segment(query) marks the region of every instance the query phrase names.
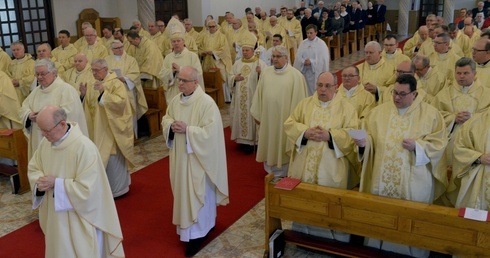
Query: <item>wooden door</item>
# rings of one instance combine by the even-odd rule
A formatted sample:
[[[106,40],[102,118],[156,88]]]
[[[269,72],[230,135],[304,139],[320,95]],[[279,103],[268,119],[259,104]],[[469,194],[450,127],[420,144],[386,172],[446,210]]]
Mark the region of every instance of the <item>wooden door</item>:
[[[181,20],[188,18],[187,4],[187,0],[156,0],[154,1],[155,5],[155,14],[156,20],[163,20],[166,24],[169,21],[172,15],[177,14]]]

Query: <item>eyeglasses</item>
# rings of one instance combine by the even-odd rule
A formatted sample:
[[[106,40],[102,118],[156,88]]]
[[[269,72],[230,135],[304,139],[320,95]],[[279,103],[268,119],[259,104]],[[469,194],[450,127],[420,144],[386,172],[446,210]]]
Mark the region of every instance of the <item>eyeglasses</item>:
[[[178,79],[179,82],[187,83],[197,81],[195,80],[190,80],[179,78]]]
[[[475,52],[485,52],[488,50],[484,49],[478,49],[472,48],[472,51]]]
[[[97,35],[85,35],[85,37],[95,37]]]
[[[97,73],[107,68],[93,69],[92,67],[92,72],[95,73]]]
[[[56,125],[51,128],[52,129],[46,130],[40,129],[41,131],[45,133],[49,133],[53,130],[63,121],[65,120],[60,120]]]
[[[340,76],[344,79],[351,79],[360,75],[348,74],[350,75],[342,75]]]
[[[125,46],[121,46],[119,47],[113,47],[112,49],[116,50],[121,49]]]
[[[47,72],[43,73],[36,73],[35,76],[38,77],[44,77],[49,74],[50,74],[50,72]]]
[[[208,26],[208,28],[216,28],[218,26]]]
[[[423,67],[418,69],[417,67],[416,70],[417,71],[421,71],[430,66],[428,65],[429,66],[425,66]]]
[[[392,95],[392,96],[396,97],[397,96],[401,98],[403,98],[412,93],[416,91],[407,92],[409,93],[403,92],[398,92],[394,90],[391,91]]]

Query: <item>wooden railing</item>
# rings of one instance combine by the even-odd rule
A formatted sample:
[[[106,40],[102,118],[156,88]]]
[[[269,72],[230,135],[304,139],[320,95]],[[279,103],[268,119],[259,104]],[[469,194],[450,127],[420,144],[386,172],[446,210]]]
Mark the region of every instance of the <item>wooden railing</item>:
[[[301,183],[291,191],[274,188],[275,183],[271,182],[273,175],[269,175],[265,178],[266,240],[265,249],[268,250],[268,238],[276,229],[281,228],[281,219],[332,229],[362,236],[380,239],[462,257],[488,257],[490,253],[490,223],[465,219],[458,216],[458,209],[373,195],[350,190],[337,189],[316,185]],[[304,236],[288,230],[285,235],[286,242],[332,253],[346,255],[350,257],[375,257],[375,255],[363,255],[363,253],[372,251],[369,247],[361,247],[360,251],[353,254],[344,254],[351,248],[341,248],[337,251],[334,245],[323,244],[317,241],[305,241]]]

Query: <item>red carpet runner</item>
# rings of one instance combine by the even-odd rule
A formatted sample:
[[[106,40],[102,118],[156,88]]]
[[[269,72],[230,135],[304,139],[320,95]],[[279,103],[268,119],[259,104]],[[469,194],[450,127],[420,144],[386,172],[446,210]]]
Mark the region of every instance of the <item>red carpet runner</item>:
[[[168,158],[164,158],[143,169],[132,175],[132,184],[129,194],[115,201],[117,207],[124,237],[123,245],[127,257],[183,257],[185,245],[179,241],[175,226],[171,223],[173,199],[169,182]],[[205,244],[209,243],[260,201],[264,196],[263,178],[266,174],[261,163],[255,162],[255,155],[246,155],[238,149],[238,145],[230,140],[230,128],[225,128],[230,202],[227,206],[219,206],[216,229],[211,232]],[[0,239],[0,257],[7,258],[44,257],[44,237],[37,220],[5,236]]]

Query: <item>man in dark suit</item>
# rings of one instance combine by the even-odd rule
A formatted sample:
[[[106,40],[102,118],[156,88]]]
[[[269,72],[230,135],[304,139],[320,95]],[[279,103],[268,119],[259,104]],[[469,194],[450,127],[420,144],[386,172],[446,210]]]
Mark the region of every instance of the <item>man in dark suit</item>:
[[[359,23],[361,19],[361,11],[362,10],[358,9],[359,3],[358,1],[354,1],[352,4],[352,10],[350,13],[350,19],[351,17],[350,24],[350,30],[357,30],[360,28]]]
[[[321,20],[322,14],[323,12],[328,11],[324,6],[324,2],[323,1],[319,1],[317,7],[313,9],[312,14],[313,16],[315,13],[319,13],[319,16]]]
[[[384,23],[385,21],[386,7],[386,5],[384,5],[384,0],[378,0],[378,4],[376,5],[375,5],[374,9],[376,9],[377,13],[377,23]]]
[[[318,25],[318,21],[317,19],[313,17],[311,8],[310,10],[309,8],[305,9],[305,15],[301,21],[301,25],[302,29],[303,39],[306,39],[306,27],[310,24]]]
[[[487,10],[483,7],[485,6],[484,2],[481,1],[477,3],[477,7],[472,9],[472,18],[475,19],[477,13],[484,13],[485,18],[487,16],[486,11]]]

